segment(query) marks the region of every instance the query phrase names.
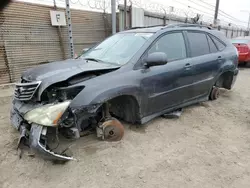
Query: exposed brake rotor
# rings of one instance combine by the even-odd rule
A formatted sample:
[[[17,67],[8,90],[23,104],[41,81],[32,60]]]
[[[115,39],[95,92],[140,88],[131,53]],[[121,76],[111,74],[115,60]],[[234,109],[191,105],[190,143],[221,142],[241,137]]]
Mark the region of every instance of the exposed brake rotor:
[[[103,136],[105,141],[119,141],[123,138],[124,134],[124,128],[122,124],[117,120],[116,119],[112,119],[112,120],[105,121],[102,125],[103,129]]]
[[[213,87],[209,97],[211,101],[212,100],[215,100],[219,97],[220,93],[220,91],[218,87]]]

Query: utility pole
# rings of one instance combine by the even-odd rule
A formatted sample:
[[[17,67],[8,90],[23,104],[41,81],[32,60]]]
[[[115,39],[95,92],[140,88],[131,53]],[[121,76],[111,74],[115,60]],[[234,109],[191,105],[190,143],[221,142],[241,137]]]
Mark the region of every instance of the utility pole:
[[[57,28],[57,33],[59,38],[60,48],[62,53],[63,59],[66,59],[64,46],[63,41],[61,29],[61,28],[60,24]],[[54,10],[57,10],[56,0],[53,0],[54,6]]]
[[[67,17],[68,29],[69,45],[70,55],[71,58],[74,58],[74,49],[73,38],[72,29],[71,14],[69,0],[65,0],[66,4],[66,13]]]
[[[127,28],[127,0],[124,0],[124,30],[128,29]]]
[[[116,0],[111,0],[111,5],[112,19],[112,34],[115,34],[116,32]]]
[[[216,0],[216,4],[214,18],[214,24],[216,27],[217,23],[218,16],[219,6],[219,1],[221,0]]]

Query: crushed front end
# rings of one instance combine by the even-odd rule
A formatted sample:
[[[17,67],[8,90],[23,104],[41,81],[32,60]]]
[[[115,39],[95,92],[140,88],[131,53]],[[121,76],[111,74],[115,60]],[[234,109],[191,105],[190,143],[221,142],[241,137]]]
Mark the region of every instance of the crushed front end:
[[[47,159],[59,161],[64,161],[73,160],[73,157],[66,154],[65,150],[58,152],[57,148],[59,144],[59,135],[71,139],[76,139],[80,137],[80,132],[84,131],[90,128],[89,116],[95,116],[95,109],[87,107],[86,109],[71,109],[69,106],[72,99],[80,92],[83,87],[61,87],[54,86],[44,91],[42,96],[38,96],[39,91],[40,81],[27,81],[23,79],[21,83],[16,84],[10,115],[11,124],[20,132],[20,138],[18,143],[18,147],[24,144],[30,147],[31,151]],[[54,143],[55,147],[49,143]],[[91,109],[94,113],[90,113]],[[99,106],[95,106],[96,109]]]
[[[49,147],[47,143],[49,139],[49,134],[53,135],[52,137],[56,138],[57,134],[58,126],[57,122],[67,107],[70,101],[64,102],[57,102],[50,104],[46,104],[42,102],[38,102],[35,100],[36,92],[39,87],[41,82],[23,82],[16,85],[15,92],[13,99],[12,104],[10,115],[11,124],[20,132],[20,137],[18,143],[18,147],[22,144],[28,145],[33,152],[38,153],[43,157],[47,159],[65,161],[74,159],[74,158],[63,153],[56,153]],[[62,107],[55,109],[48,109],[56,105],[61,105],[64,104],[63,109]],[[49,122],[51,118],[55,118],[51,123]],[[40,116],[40,120],[38,120],[38,116]],[[56,115],[56,118],[52,117]],[[52,116],[49,118],[47,117]]]
[[[37,81],[37,79],[28,80],[27,78],[22,78],[20,83],[16,84],[15,92],[12,103],[12,107],[10,115],[11,124],[20,132],[20,137],[18,145],[27,145],[35,153],[37,153],[47,159],[59,161],[66,161],[74,159],[67,151],[68,148],[58,149],[61,142],[64,138],[72,140],[94,133],[96,133],[99,139],[110,141],[119,141],[123,136],[124,129],[121,123],[110,115],[110,110],[112,114],[111,105],[112,101],[97,101],[92,104],[91,101],[85,103],[78,99],[83,97],[82,91],[85,89],[84,81],[98,76],[98,74],[95,75],[88,73],[64,80],[60,76],[57,82],[55,80],[49,79],[41,81]]]
[[[69,60],[61,61],[40,65],[25,71],[22,75],[19,83],[16,84],[10,116],[11,123],[20,133],[19,145],[24,143],[28,145],[34,152],[39,154],[48,159],[54,160],[65,161],[73,159],[66,150],[65,146],[71,141],[92,133],[96,133],[98,126],[104,122],[104,120],[110,119],[109,113],[104,113],[102,101],[93,102],[87,98],[91,98],[92,92],[83,95],[83,93],[87,86],[93,86],[86,83],[90,81],[116,70],[120,68],[119,66],[96,62],[94,61],[90,63],[84,59],[71,59]],[[114,124],[111,123],[107,126],[102,126],[101,133],[98,138],[104,133],[104,128]],[[107,133],[114,133],[114,131],[110,131]],[[62,150],[59,149],[62,144]],[[67,142],[63,143],[64,139]],[[82,99],[86,96],[85,100]],[[58,147],[59,142],[60,146]]]

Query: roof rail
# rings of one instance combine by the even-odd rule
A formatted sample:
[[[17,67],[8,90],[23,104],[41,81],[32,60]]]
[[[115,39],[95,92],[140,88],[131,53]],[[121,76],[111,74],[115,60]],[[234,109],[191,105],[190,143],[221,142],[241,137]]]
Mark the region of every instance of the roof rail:
[[[157,25],[147,26],[143,26],[139,27],[141,26],[135,27],[130,28],[130,29],[134,29],[147,28],[157,27],[161,26],[164,27],[166,25],[164,25],[160,24],[162,25]]]
[[[133,27],[129,29],[133,29],[148,28],[159,27],[159,26],[163,27],[161,29],[173,28],[182,27],[193,27],[206,28],[212,30],[213,28],[209,26],[205,25],[196,24],[182,23],[177,23],[179,24],[174,24],[162,25],[164,24],[158,25],[147,26],[143,26]]]
[[[184,27],[197,27],[211,29],[209,30],[214,29],[212,27],[204,25],[196,24],[192,24],[185,23],[181,24],[170,24],[164,27],[164,29],[167,28]]]

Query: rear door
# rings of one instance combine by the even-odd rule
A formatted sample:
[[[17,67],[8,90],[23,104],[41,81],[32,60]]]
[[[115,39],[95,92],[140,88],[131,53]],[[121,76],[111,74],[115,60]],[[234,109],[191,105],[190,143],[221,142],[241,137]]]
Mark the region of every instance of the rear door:
[[[205,96],[210,92],[210,89],[213,84],[215,75],[216,75],[219,69],[221,63],[224,61],[222,56],[215,44],[211,38],[206,32],[198,31],[187,31],[187,35],[189,43],[190,54],[192,67],[193,89],[194,98],[197,98]]]

